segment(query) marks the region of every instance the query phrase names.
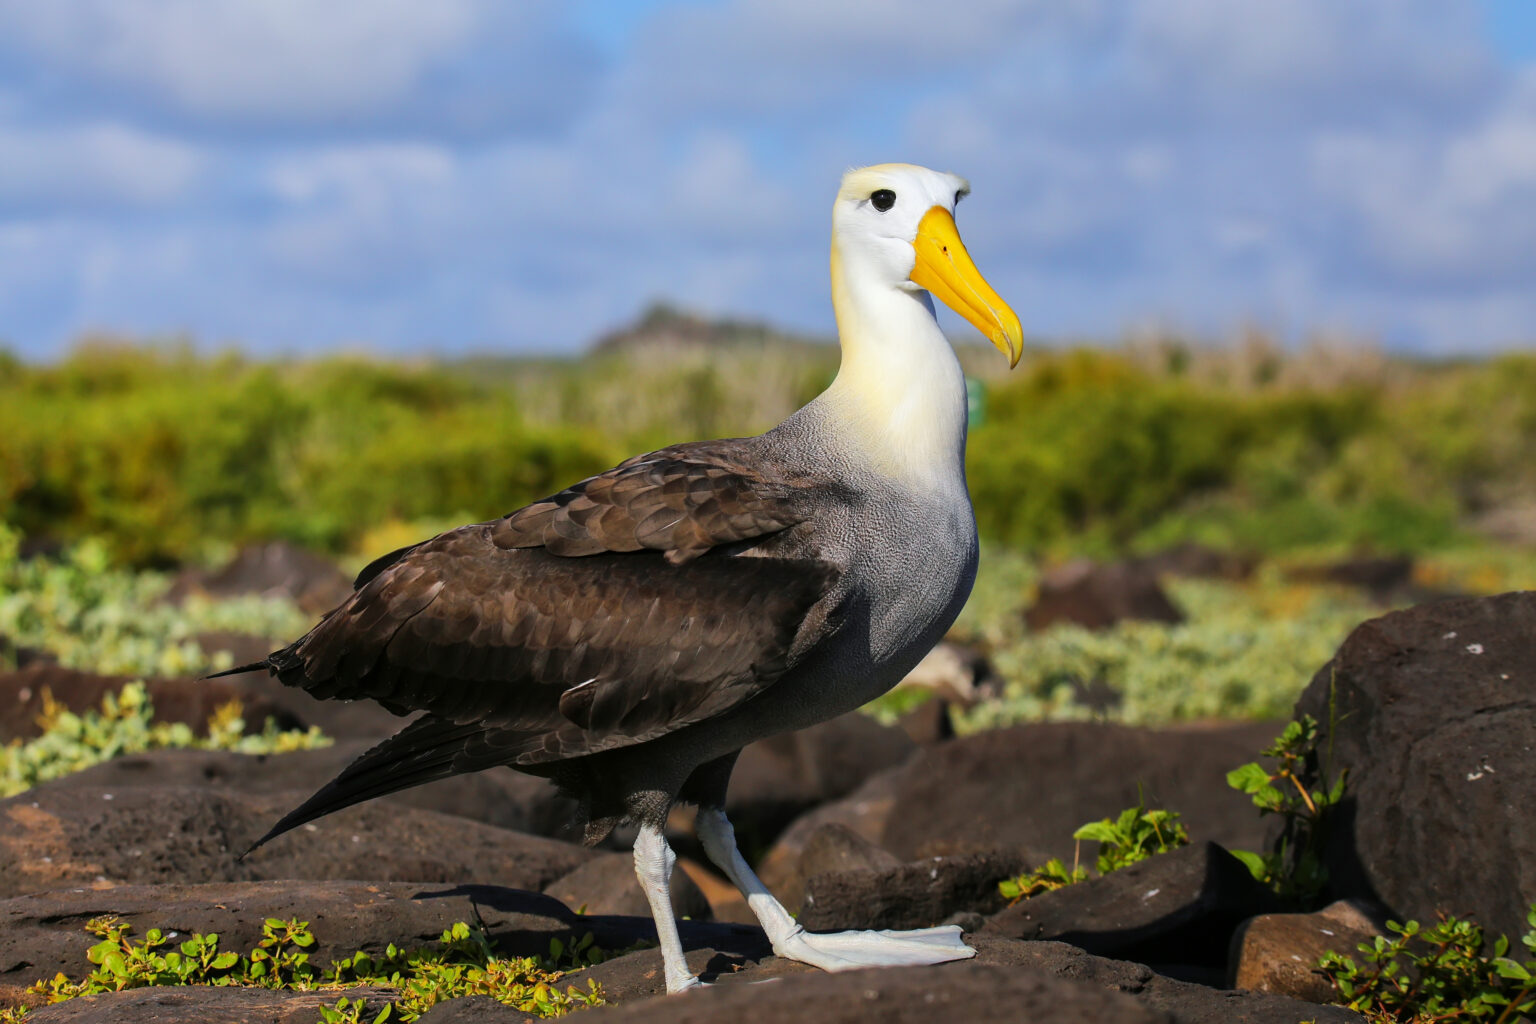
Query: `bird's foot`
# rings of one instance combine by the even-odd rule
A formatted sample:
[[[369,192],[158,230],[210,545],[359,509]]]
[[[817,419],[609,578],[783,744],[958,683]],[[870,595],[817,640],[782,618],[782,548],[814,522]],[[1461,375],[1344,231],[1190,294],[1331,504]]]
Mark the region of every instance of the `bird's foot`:
[[[774,951],[779,956],[807,963],[828,971],[841,971],[865,967],[930,965],[974,957],[976,952],[961,940],[962,929],[955,924],[911,931],[848,931],[836,933],[813,933],[797,930],[774,944]]]

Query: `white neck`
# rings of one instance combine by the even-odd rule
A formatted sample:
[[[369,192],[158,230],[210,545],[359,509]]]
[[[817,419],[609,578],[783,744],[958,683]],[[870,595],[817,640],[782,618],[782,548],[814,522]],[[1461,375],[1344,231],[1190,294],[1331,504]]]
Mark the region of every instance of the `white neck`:
[[[833,383],[810,407],[863,455],[872,469],[915,486],[928,487],[963,483],[967,409],[964,377],[957,358],[935,319],[931,298],[926,291],[909,291],[857,272],[858,264],[842,258],[834,241],[831,276],[833,301],[842,349],[841,367]]]

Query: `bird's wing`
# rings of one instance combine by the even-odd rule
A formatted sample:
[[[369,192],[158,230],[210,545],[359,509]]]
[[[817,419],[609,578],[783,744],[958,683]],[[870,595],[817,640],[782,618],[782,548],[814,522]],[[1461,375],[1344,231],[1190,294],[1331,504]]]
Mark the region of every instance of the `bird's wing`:
[[[497,521],[460,528],[381,560],[359,577],[359,589],[301,640],[267,660],[281,678],[322,698],[376,699],[398,713],[423,710],[443,720],[480,723],[482,741],[501,748],[502,763],[538,763],[639,743],[722,713],[767,688],[791,666],[803,644],[808,618],[825,630],[825,607],[812,614],[837,576],[834,566],[814,557],[740,555],[711,549],[774,536],[802,521],[807,483],[770,476],[728,456],[731,449],[718,443],[673,448],[640,457]]]
[[[611,470],[582,481],[553,496],[513,512],[492,524],[496,544],[503,548],[542,547],[554,555],[567,556],[646,550],[662,551],[674,565],[688,561],[715,546],[770,535],[802,521],[795,500],[809,481],[767,480],[759,469],[741,461],[739,438],[677,445],[628,459]],[[399,548],[373,561],[360,572],[353,586],[358,589],[423,544]]]

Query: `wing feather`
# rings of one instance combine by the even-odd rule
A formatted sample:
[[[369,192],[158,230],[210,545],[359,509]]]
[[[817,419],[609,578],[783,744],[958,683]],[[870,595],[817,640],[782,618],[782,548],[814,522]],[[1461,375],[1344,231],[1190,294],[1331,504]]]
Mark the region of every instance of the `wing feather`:
[[[637,458],[496,521],[460,528],[378,559],[360,574],[356,593],[296,643],[265,662],[280,678],[322,697],[377,700],[399,713],[422,710],[444,722],[477,723],[476,742],[508,763],[533,764],[639,743],[724,712],[768,688],[793,665],[809,618],[824,625],[829,610],[811,614],[832,590],[838,571],[800,545],[793,556],[774,556],[772,540],[805,520],[813,481],[791,478],[742,453],[742,441],[672,447]]]

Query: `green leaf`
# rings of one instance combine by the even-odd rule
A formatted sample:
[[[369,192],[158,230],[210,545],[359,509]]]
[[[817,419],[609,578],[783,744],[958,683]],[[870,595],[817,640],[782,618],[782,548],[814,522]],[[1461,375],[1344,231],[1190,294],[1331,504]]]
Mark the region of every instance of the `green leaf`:
[[[1269,785],[1271,778],[1270,774],[1259,764],[1251,762],[1228,772],[1226,777],[1228,785],[1233,788],[1251,795]]]
[[[1229,851],[1246,866],[1255,879],[1262,882],[1266,880],[1269,872],[1267,863],[1264,857],[1254,852],[1242,850]]]
[[[1499,957],[1493,961],[1499,976],[1511,980],[1524,982],[1531,981],[1533,976],[1531,970],[1508,958]]]
[[[1072,833],[1072,838],[1079,840],[1088,840],[1109,843],[1117,842],[1118,834],[1114,826],[1107,821],[1103,821],[1085,824]]]

